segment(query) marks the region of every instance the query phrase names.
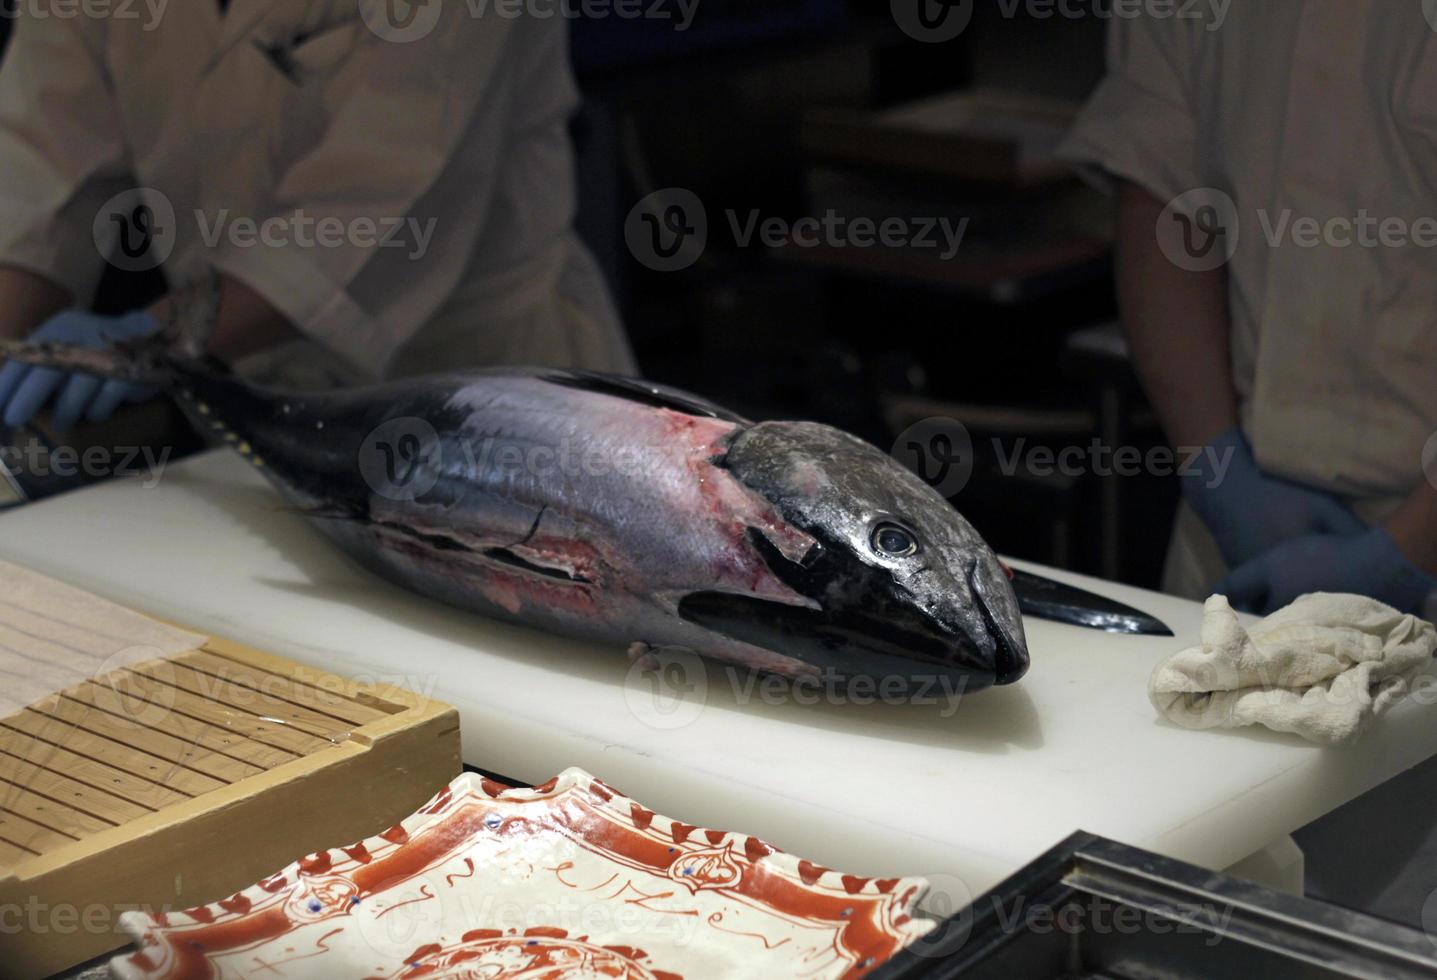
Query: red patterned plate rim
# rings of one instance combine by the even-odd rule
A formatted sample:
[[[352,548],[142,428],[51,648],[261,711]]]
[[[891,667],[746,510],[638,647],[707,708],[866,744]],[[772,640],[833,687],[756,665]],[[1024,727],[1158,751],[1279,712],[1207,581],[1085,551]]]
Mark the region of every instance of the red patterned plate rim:
[[[470,772],[459,775],[417,812],[382,833],[358,843],[310,854],[228,898],[174,913],[126,912],[119,923],[139,948],[111,962],[120,980],[173,980],[213,976],[206,954],[230,951],[281,936],[305,923],[346,914],[352,904],[433,868],[462,850],[475,834],[532,834],[551,830],[618,865],[668,878],[695,893],[711,889],[779,917],[827,923],[837,931],[838,942],[850,956],[843,977],[860,977],[933,928],[933,922],[913,914],[929,883],[920,877],[875,878],[845,874],[790,855],[753,836],[693,826],[655,813],[581,769],[571,768],[534,788],[512,788]],[[489,938],[494,930],[478,929],[471,934]],[[436,952],[421,946],[413,958]],[[652,976],[676,977],[657,970]]]

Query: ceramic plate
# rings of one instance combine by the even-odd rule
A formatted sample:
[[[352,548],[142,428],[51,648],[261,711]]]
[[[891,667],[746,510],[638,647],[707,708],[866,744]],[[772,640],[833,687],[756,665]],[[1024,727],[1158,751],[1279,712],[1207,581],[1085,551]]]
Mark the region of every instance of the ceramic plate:
[[[415,815],[373,839],[306,857],[265,880],[214,904],[168,914],[126,913],[120,923],[139,948],[112,961],[121,980],[217,977],[416,978],[692,980],[723,977],[858,978],[931,929],[931,921],[913,917],[913,906],[928,886],[921,878],[875,879],[841,874],[781,852],[755,838],[688,825],[656,814],[576,768],[534,789],[514,789],[464,773]]]

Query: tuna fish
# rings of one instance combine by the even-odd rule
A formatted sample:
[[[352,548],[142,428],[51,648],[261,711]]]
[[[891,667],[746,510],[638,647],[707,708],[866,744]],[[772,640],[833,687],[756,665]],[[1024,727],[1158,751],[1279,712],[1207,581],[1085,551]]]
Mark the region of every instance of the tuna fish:
[[[843,431],[811,422],[748,420],[685,392],[627,378],[557,370],[496,370],[427,377],[323,394],[270,390],[247,384],[215,364],[144,346],[117,352],[0,344],[0,355],[163,386],[203,431],[236,449],[343,551],[374,572],[410,590],[484,615],[625,647],[636,657],[672,649],[787,677],[956,682],[968,690],[1019,680],[1029,665],[1022,620],[1006,568],[970,524],[943,497],[885,453]]]

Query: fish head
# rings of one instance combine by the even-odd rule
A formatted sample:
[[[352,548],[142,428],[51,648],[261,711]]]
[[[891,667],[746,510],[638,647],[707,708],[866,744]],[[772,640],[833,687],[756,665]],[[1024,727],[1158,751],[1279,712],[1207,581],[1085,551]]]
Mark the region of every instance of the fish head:
[[[749,528],[750,539],[772,572],[808,603],[801,607],[712,593],[688,598],[686,615],[724,633],[844,675],[919,680],[937,675],[962,678],[967,689],[1014,682],[1025,673],[1029,660],[1020,612],[1007,570],[981,536],[940,494],[901,464],[864,441],[829,426],[800,422],[765,422],[736,433],[720,465],[752,492],[763,498],[779,518],[817,543],[797,561],[772,545],[764,528]]]

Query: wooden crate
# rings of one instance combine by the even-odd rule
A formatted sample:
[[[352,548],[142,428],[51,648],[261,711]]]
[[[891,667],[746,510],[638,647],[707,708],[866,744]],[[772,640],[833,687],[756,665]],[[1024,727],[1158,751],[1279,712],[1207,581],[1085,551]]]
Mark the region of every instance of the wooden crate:
[[[195,651],[127,668],[72,687],[0,721],[0,976],[43,977],[127,944],[116,921],[129,908],[178,909],[220,900],[307,853],[376,834],[417,809],[461,770],[458,712],[402,689],[358,684],[223,640],[211,640]]]

